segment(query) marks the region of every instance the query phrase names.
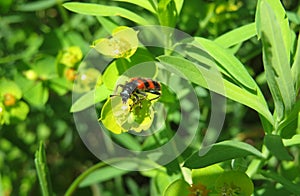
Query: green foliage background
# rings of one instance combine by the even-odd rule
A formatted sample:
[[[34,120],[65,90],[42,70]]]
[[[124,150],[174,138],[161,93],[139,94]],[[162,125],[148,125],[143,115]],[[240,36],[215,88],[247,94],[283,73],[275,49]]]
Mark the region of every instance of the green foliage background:
[[[236,160],[247,155],[262,156],[266,159],[247,160],[247,173],[255,183],[255,194],[260,195],[299,194],[300,173],[299,158],[300,131],[299,114],[300,104],[299,100],[300,46],[299,40],[300,14],[300,1],[281,1],[284,9],[275,5],[280,5],[280,0],[273,4],[266,0],[256,1],[226,0],[162,0],[128,1],[118,0],[114,1],[96,0],[86,1],[85,6],[54,0],[37,1],[15,0],[1,0],[0,5],[0,129],[0,195],[40,195],[42,190],[43,195],[62,195],[76,190],[76,195],[90,194],[118,195],[161,195],[166,185],[160,182],[173,182],[177,177],[168,173],[178,169],[173,163],[154,173],[129,172],[107,167],[92,155],[81,141],[75,127],[71,111],[72,103],[71,99],[73,75],[82,59],[88,52],[94,40],[107,37],[116,26],[131,26],[152,24],[174,27],[197,38],[220,64],[243,66],[242,73],[249,73],[253,79],[243,80],[234,70],[229,70],[229,74],[223,73],[228,84],[228,89],[232,90],[227,103],[226,120],[219,141],[233,141],[230,145],[221,142],[214,146],[214,150],[210,156],[216,157],[220,152],[228,150]],[[210,108],[206,90],[198,88],[200,100],[199,104],[204,112],[202,119],[202,132],[209,119]],[[188,74],[190,63],[174,56],[162,55],[157,60],[179,67],[183,65],[183,70]],[[188,159],[187,155],[183,156],[186,168],[196,168],[212,165],[212,159],[198,160],[194,153],[194,159]],[[250,94],[235,91],[235,81],[251,88],[258,86],[261,90],[253,100]],[[252,144],[259,152],[247,146],[241,148],[238,140]],[[229,159],[225,156],[223,164],[224,168],[231,168]],[[201,85],[201,81],[191,77],[195,86]],[[91,12],[96,4],[102,12]],[[122,137],[124,143],[133,139],[127,136]],[[277,53],[280,58],[276,59],[269,55]],[[265,107],[258,107],[257,103],[265,102]],[[190,155],[196,150],[192,148],[186,154]],[[92,72],[86,72],[87,77],[93,77]],[[127,163],[131,160],[114,160]],[[231,61],[225,62],[229,55]],[[276,25],[269,21],[277,21]],[[79,183],[82,188],[76,188]]]

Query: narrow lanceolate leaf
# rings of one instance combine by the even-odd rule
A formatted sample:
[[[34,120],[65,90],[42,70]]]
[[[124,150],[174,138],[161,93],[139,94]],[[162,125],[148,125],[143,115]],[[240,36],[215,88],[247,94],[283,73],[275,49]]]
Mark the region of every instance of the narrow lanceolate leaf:
[[[83,3],[71,2],[70,3],[66,3],[62,5],[68,10],[81,14],[97,16],[119,16],[127,19],[137,23],[137,24],[144,25],[149,25],[148,21],[137,14],[133,12],[126,9],[120,7],[103,5],[87,3]]]
[[[298,38],[297,48],[295,56],[293,65],[292,66],[292,73],[294,84],[296,91],[297,92],[299,91],[300,83],[300,35]]]
[[[42,195],[45,196],[49,196],[53,195],[52,192],[52,188],[50,178],[50,173],[49,173],[46,161],[46,156],[44,146],[42,142],[41,141],[39,148],[36,153],[35,156],[35,166],[37,171],[39,182],[41,189]]]
[[[107,33],[112,34],[113,30],[119,26],[108,18],[100,16],[98,16],[96,17],[99,22],[106,31]]]
[[[283,142],[284,146],[289,146],[300,145],[300,134],[298,134],[294,135],[291,139],[283,139]]]
[[[159,19],[160,24],[164,26],[174,27],[176,25],[177,15],[175,2],[171,0],[160,0],[158,4],[157,14]]]
[[[300,110],[300,100],[297,100],[294,105],[292,109],[283,121],[280,122],[278,126],[278,131],[280,131],[282,135],[282,130],[284,130],[284,128],[290,129],[289,126],[292,123],[296,123],[297,117],[300,120],[298,117]]]
[[[292,74],[290,68],[288,54],[286,49],[287,45],[282,37],[290,36],[283,33],[280,23],[277,19],[273,9],[268,3],[262,0],[260,7],[260,33],[263,45],[263,56],[264,66],[266,74],[268,84],[275,104],[275,112],[277,116],[277,120],[279,121],[284,118],[285,114],[289,113],[295,101],[295,92],[292,79]]]
[[[251,23],[235,29],[231,31],[220,36],[216,39],[214,41],[222,46],[222,47],[227,48],[243,42],[247,40],[256,35],[256,28],[255,23]]]
[[[117,176],[121,176],[129,172],[128,170],[125,170],[114,167],[106,166],[94,171],[84,179],[83,180],[80,184],[79,187],[83,187],[90,186],[94,184],[103,182],[113,178]]]
[[[288,152],[283,143],[282,138],[278,135],[274,135],[268,134],[270,135],[266,135],[264,139],[264,143],[271,153],[273,155],[280,160],[284,160],[291,161],[293,160],[293,158]]]
[[[101,86],[95,89],[84,94],[73,103],[71,107],[70,112],[78,112],[83,110],[94,105],[94,104],[102,101],[108,98],[111,92],[111,91],[108,90],[105,85],[101,85]]]
[[[211,69],[207,69],[201,66],[199,66],[188,60],[180,57],[166,56],[161,56],[157,58],[161,62],[166,66],[168,70],[174,70],[174,72],[178,71],[182,74],[192,82],[205,88],[222,95],[247,106],[255,110],[263,116],[273,125],[273,118],[264,100],[261,99],[260,96],[251,91],[242,88],[222,78],[222,77],[218,71]],[[200,63],[207,65],[208,67],[211,65],[207,64],[211,61],[204,61]]]
[[[226,89],[226,97],[239,102],[243,104],[252,108],[261,114],[272,124],[273,120],[273,117],[270,117],[270,113],[267,105],[265,99],[256,83],[252,78],[243,65],[232,53],[220,46],[215,42],[202,38],[195,38],[195,42],[193,42],[193,49],[191,50],[187,49],[186,52],[187,56],[190,57],[201,65],[202,64],[207,65],[212,70],[217,67],[222,74],[230,79],[224,80],[224,85]],[[259,108],[259,105],[263,105],[263,108]],[[208,88],[215,92],[212,88]],[[214,77],[213,80],[217,80]],[[252,24],[252,28],[254,28]]]
[[[214,60],[218,62],[218,67],[220,71],[241,86],[252,90],[255,91],[257,90],[257,86],[255,82],[240,61],[231,53],[214,42],[203,38],[198,37],[194,39],[196,40],[195,46],[196,48],[197,46],[201,49],[206,51]]]
[[[58,2],[55,0],[46,0],[42,1],[28,2],[26,3],[17,5],[16,8],[19,11],[35,11],[44,10],[49,8],[57,4]]]
[[[264,10],[261,10],[261,3],[267,3],[271,8],[274,12],[275,16],[279,26],[280,26],[280,30],[279,30],[283,36],[282,38],[285,46],[286,53],[288,56],[288,60],[289,58],[289,54],[291,47],[292,40],[290,31],[288,18],[283,6],[280,1],[276,0],[259,0],[257,6],[258,4],[256,15],[256,22],[257,32],[259,39],[261,36],[261,31],[264,27],[260,20],[261,17],[264,17],[265,14]]]
[[[114,0],[117,1],[124,2],[134,4],[148,10],[149,11],[153,13],[156,13],[157,6],[158,5],[154,4],[154,1],[146,0],[141,0],[143,1],[139,0]]]
[[[188,158],[184,164],[184,166],[192,169],[205,167],[213,164],[237,158],[244,157],[249,155],[253,155],[259,158],[264,158],[262,154],[262,153],[252,146],[246,143],[235,141],[223,141],[203,148],[198,152],[194,153],[191,157]],[[207,152],[203,155],[202,156],[202,152]]]
[[[181,11],[183,6],[184,0],[174,0],[176,7],[177,14],[179,15]]]

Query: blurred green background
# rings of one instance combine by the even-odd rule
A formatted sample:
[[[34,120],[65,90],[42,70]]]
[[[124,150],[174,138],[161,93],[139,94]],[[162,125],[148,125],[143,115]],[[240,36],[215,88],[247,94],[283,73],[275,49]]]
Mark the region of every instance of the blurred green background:
[[[34,164],[34,156],[40,141],[45,141],[47,161],[49,167],[53,190],[58,195],[63,195],[68,187],[78,175],[100,161],[90,153],[82,142],[76,130],[72,114],[70,110],[72,102],[72,84],[76,67],[88,52],[93,41],[101,37],[105,37],[109,34],[101,25],[96,17],[77,14],[68,11],[61,5],[67,1],[59,0],[45,0],[41,1],[27,0],[1,0],[0,5],[0,126],[0,194],[6,195],[40,195],[40,189]],[[226,32],[254,21],[257,1],[235,0],[185,0],[175,27],[191,35],[214,39]],[[233,101],[228,101],[226,123],[220,139],[237,138],[253,142],[260,141],[263,134],[257,113]],[[261,75],[263,69],[261,57],[261,46],[256,37],[244,43],[242,49],[237,48],[236,56],[246,65],[248,70],[260,85],[267,99],[271,97],[266,82]],[[148,195],[150,179],[137,172],[132,172],[122,177],[107,181],[101,185],[78,189],[76,195],[91,194],[101,188],[104,193],[115,192],[135,186],[139,188],[142,195]],[[131,10],[142,16],[154,24],[158,24],[157,19],[148,11],[134,5],[123,2],[104,0],[92,0],[84,2],[118,6]],[[288,13],[292,28],[295,32],[299,32],[299,0],[283,0],[283,4]],[[118,25],[135,26],[134,22],[118,17],[109,17],[109,20]],[[249,132],[243,133],[238,132],[239,127],[246,127]],[[126,179],[127,185],[122,184],[121,178]],[[208,101],[203,99],[202,106],[208,108],[204,103]]]

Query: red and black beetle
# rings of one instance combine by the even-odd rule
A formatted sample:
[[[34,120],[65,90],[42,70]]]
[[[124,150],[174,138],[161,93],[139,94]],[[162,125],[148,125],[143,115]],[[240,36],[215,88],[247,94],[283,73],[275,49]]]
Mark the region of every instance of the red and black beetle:
[[[131,78],[130,81],[126,82],[126,84],[121,84],[117,85],[117,88],[121,86],[122,90],[120,93],[120,95],[124,104],[127,103],[128,99],[132,97],[133,96],[135,97],[135,101],[133,102],[137,102],[140,98],[139,95],[146,97],[148,95],[145,93],[149,93],[154,94],[159,96],[153,98],[148,101],[151,101],[157,99],[161,96],[161,87],[160,83],[151,79],[147,78],[135,77],[136,78]]]

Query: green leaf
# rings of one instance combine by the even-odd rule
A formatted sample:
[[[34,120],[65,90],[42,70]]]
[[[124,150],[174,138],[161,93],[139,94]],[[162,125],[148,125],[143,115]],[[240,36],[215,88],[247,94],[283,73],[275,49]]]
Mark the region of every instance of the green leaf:
[[[197,169],[193,169],[192,172],[192,178],[193,184],[197,184],[200,183],[204,185],[208,188],[213,187],[215,184],[215,182],[220,175],[224,172],[224,169],[218,165],[217,164],[213,164],[203,168]]]
[[[282,21],[278,19],[271,6],[266,2],[262,1],[260,5],[260,11],[261,13],[259,18],[261,27],[259,28],[262,41],[263,45],[263,60],[266,73],[267,80],[271,93],[275,103],[275,112],[277,116],[277,120],[280,121],[284,116],[284,115],[289,113],[295,101],[295,91],[293,85],[292,76],[289,63],[289,58],[290,44],[287,44],[288,41],[283,38],[285,37],[289,37],[291,32],[287,32],[281,28]],[[288,47],[288,50],[285,49]]]
[[[142,148],[140,144],[136,138],[129,134],[122,134],[118,135],[115,134],[111,135],[112,138],[120,144],[127,149],[129,149],[135,151],[141,151]]]
[[[2,178],[0,173],[0,195],[4,195],[4,192]]]
[[[128,131],[123,128],[122,127],[117,120],[117,117],[114,115],[112,107],[112,103],[111,99],[108,99],[103,106],[101,112],[101,117],[100,119],[104,126],[109,130],[115,134],[122,134],[120,133],[125,132]],[[126,112],[123,112],[121,117],[125,116],[127,114],[123,114]]]
[[[89,3],[85,3],[69,2],[71,3],[67,3],[63,4],[64,7],[69,10],[80,14],[90,15],[97,16],[119,16],[128,19],[141,25],[149,25],[149,22],[145,19],[135,13],[128,10],[120,7],[103,5]]]
[[[283,6],[280,1],[268,0],[259,0],[257,4],[257,8],[255,20],[257,31],[258,37],[261,38],[261,33],[263,28],[264,30],[265,26],[260,19],[265,17],[265,20],[268,20],[267,11],[266,13],[265,7],[263,11],[261,5],[264,4],[268,4],[273,11],[275,15],[273,19],[271,20],[276,20],[278,25],[279,25],[279,33],[284,36],[281,39],[283,40],[286,52],[287,57],[288,55],[288,61],[289,59],[289,52],[291,48],[291,42],[292,44],[291,36],[291,32],[290,30],[288,18],[285,11]],[[269,21],[272,22],[274,21]]]
[[[126,185],[126,187],[128,187],[129,192],[131,196],[135,196],[146,195],[145,190],[146,189],[141,189],[140,184],[136,179],[132,179],[135,177],[126,177],[124,181],[125,181]]]
[[[106,31],[110,34],[112,34],[113,30],[119,26],[113,22],[109,19],[105,17],[99,16],[96,17],[97,19],[101,24]]]
[[[100,183],[111,179],[115,177],[120,176],[129,172],[128,170],[125,170],[114,167],[108,166],[96,170],[87,176],[79,185],[80,188],[84,187],[89,186],[93,184]]]
[[[225,141],[217,143],[201,148],[199,152],[196,152],[188,158],[184,164],[184,166],[190,168],[194,169],[197,168],[201,168],[217,163],[236,158],[244,157],[249,155],[253,155],[259,158],[264,158],[262,154],[262,153],[252,146],[248,144],[243,142],[233,141]],[[203,155],[199,155],[203,153],[206,153]]]
[[[283,139],[282,141],[284,145],[284,146],[288,147],[286,146],[300,145],[300,134],[296,134],[298,135],[294,135],[291,139]]]
[[[11,117],[21,120],[25,120],[30,109],[28,105],[24,102],[22,101],[18,101],[12,108],[11,107],[9,111],[10,113],[10,117]]]
[[[280,122],[278,126],[278,131],[282,131],[285,128],[290,124],[294,122],[298,117],[298,116],[300,109],[300,100],[298,100],[294,105],[291,111],[290,112],[283,121]]]
[[[261,170],[260,173],[267,178],[272,179],[276,182],[277,182],[283,185],[284,188],[288,191],[294,194],[295,195],[300,195],[300,192],[299,185],[293,183],[288,179],[287,179],[280,175],[272,171],[265,171]]]
[[[59,2],[56,0],[42,0],[44,1],[29,2],[22,4],[17,5],[16,9],[19,11],[35,11],[44,10],[53,6],[57,4]],[[61,0],[63,1],[59,1],[62,2],[67,1],[65,0]]]
[[[70,80],[69,82],[64,76],[64,78],[56,77],[49,80],[49,87],[59,95],[61,96],[65,95],[68,91],[72,90],[73,84]]]
[[[5,94],[9,94],[13,95],[16,99],[20,99],[22,96],[22,92],[19,86],[14,81],[8,80],[5,78],[0,78],[0,100],[2,99]]]
[[[156,186],[157,190],[160,194],[156,194],[159,195],[163,195],[163,193],[171,182],[173,181],[174,177],[173,178],[169,176],[167,172],[165,171],[157,171],[156,170],[155,175],[153,178],[153,182],[155,183],[155,188]]]
[[[47,101],[49,97],[49,92],[48,88],[44,86],[42,82],[37,82],[33,87],[24,93],[24,99],[32,105],[36,106],[40,106],[45,104]]]
[[[89,107],[94,105],[94,104],[102,101],[108,98],[108,97],[111,93],[112,92],[108,90],[105,85],[102,85],[94,90],[93,90],[86,93],[76,100],[71,107],[70,112],[78,112],[83,110]]]
[[[176,6],[175,2],[172,0],[160,0],[158,4],[158,16],[160,24],[160,25],[165,26],[171,27],[175,27],[177,19],[177,15]]]
[[[57,77],[56,70],[55,71],[56,60],[54,57],[50,56],[43,56],[42,58],[37,60],[35,63],[30,65],[31,67],[35,72],[41,80],[51,79],[55,77]]]
[[[35,156],[35,161],[34,159],[35,164],[41,189],[42,195],[45,196],[49,196],[53,195],[52,192],[52,186],[51,184],[49,171],[47,166],[46,159],[45,149],[43,143],[44,142],[40,142],[39,149],[36,151]]]
[[[180,180],[177,180],[171,183],[166,189],[163,195],[164,196],[188,196],[190,192],[189,190],[190,186],[188,183],[183,180],[179,179]]]
[[[257,95],[252,92],[241,88],[222,78],[218,72],[213,70],[206,69],[201,66],[197,66],[193,63],[183,58],[178,57],[166,56],[161,56],[157,59],[163,63],[167,68],[171,70],[175,69],[174,72],[178,71],[182,74],[192,82],[203,87],[243,104],[255,110],[265,117],[272,125],[273,122],[273,118],[265,102]]]
[[[179,15],[181,11],[183,6],[184,0],[174,0],[176,7],[177,15]]]
[[[254,91],[256,91],[258,87],[257,86],[255,82],[247,71],[246,69],[240,61],[231,53],[214,42],[203,38],[198,37],[194,39],[196,40],[195,46],[198,47],[200,43],[200,48],[201,50],[205,50],[212,58],[218,62],[217,65],[220,71],[225,75],[229,77],[238,84],[250,89]]]
[[[296,93],[299,92],[300,84],[300,36],[298,36],[297,48],[294,58],[294,63],[293,63],[291,71],[292,71],[293,81],[294,86],[296,90]]]
[[[298,25],[300,24],[300,17],[298,13],[291,11],[286,11],[286,13],[288,17],[289,20],[294,23]]]
[[[154,1],[148,0],[141,0],[143,1],[139,0],[113,0],[116,1],[130,3],[134,4],[143,8],[153,13],[156,13],[157,5],[154,5]]]
[[[146,50],[144,49],[138,48],[135,54],[128,59],[121,58],[114,61],[107,67],[103,75],[103,82],[109,90],[114,90],[117,81],[121,75],[123,75],[129,77],[129,78],[134,77],[141,76],[139,77],[153,78],[157,73],[157,66],[154,64],[152,55]]]
[[[255,23],[251,23],[241,27],[235,28],[235,29],[224,34],[215,39],[214,41],[218,44],[225,48],[228,48],[235,45],[243,42],[247,40],[256,35],[256,28]]]
[[[140,159],[138,159],[126,157],[124,158],[120,158],[108,159],[104,161],[106,162],[100,162],[97,164],[89,168],[74,180],[70,186],[67,190],[65,194],[65,196],[69,196],[73,195],[73,194],[80,183],[91,174],[97,170],[104,167],[108,167],[106,166],[112,164],[117,168],[125,168],[129,171],[132,171],[138,168],[149,167],[149,164],[151,164],[151,166],[158,167],[158,165],[157,165],[152,162],[143,161]]]
[[[272,135],[268,134],[270,135],[266,135],[264,139],[264,142],[266,146],[272,155],[273,155],[280,160],[285,160],[292,161],[293,159],[293,157],[289,154],[287,150],[284,146],[282,140],[282,138],[278,135]]]

